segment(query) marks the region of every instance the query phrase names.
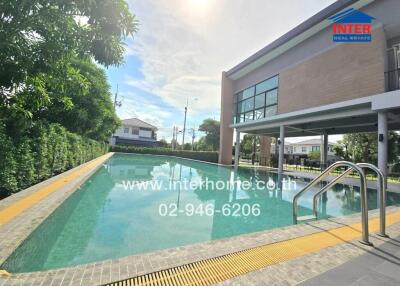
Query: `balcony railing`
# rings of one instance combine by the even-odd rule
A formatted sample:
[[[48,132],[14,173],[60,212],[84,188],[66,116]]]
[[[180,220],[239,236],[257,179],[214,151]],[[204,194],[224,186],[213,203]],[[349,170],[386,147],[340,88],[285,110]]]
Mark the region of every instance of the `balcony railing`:
[[[392,91],[400,89],[400,69],[396,69],[386,72],[385,71],[386,90],[388,91]]]

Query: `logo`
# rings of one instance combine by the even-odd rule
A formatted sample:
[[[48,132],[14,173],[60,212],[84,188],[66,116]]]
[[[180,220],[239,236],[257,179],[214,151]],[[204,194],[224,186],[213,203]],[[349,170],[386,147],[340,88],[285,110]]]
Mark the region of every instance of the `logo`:
[[[351,8],[328,18],[334,22],[332,27],[333,33],[333,42],[371,42],[372,38],[371,31],[371,23],[375,18],[355,9]]]

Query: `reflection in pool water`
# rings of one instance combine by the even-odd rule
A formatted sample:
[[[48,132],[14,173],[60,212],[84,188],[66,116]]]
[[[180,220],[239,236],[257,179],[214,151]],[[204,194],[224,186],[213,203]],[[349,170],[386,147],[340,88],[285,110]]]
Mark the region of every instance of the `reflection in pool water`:
[[[256,182],[260,180],[278,182],[277,174],[253,169],[239,169],[236,173],[230,168],[188,160],[162,156],[116,154],[79,189],[72,195],[30,235],[28,239],[1,266],[11,272],[25,272],[64,267],[169,248],[228,237],[285,226],[292,224],[292,197],[309,181],[301,178],[293,178],[297,184],[296,188],[281,191],[277,189],[265,188],[258,190],[243,190],[240,186],[220,191],[206,190],[200,187],[196,189],[186,189],[178,184],[176,188],[168,189],[171,181],[221,180],[226,181],[234,180]],[[337,184],[335,188],[324,195],[320,201],[319,210],[322,217],[346,215],[360,211],[360,199],[358,187]],[[199,212],[189,216],[184,210],[187,205],[200,206],[211,205],[218,211],[227,205],[258,205],[260,212],[255,214],[234,216],[232,210],[229,214],[215,211],[210,215]],[[123,180],[158,181],[165,183],[163,190],[141,189],[125,190],[122,183]],[[300,215],[311,214],[312,191],[300,200]],[[160,204],[175,205],[177,209],[176,216],[163,216],[159,214]],[[374,209],[377,205],[377,191],[368,189],[369,208]],[[400,194],[388,193],[388,205],[400,204]]]

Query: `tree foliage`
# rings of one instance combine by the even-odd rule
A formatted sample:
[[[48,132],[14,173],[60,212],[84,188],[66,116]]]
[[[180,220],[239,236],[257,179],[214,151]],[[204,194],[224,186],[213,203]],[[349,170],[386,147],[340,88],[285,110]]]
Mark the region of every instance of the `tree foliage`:
[[[248,155],[254,152],[254,144],[256,144],[256,152],[259,145],[259,137],[255,135],[249,134],[245,134],[240,144],[240,150],[243,154]]]
[[[310,160],[316,161],[320,161],[321,155],[320,151],[318,150],[316,151],[312,151],[307,154],[309,155],[307,155]]]
[[[345,159],[346,160],[350,160],[354,162],[366,162],[370,163],[377,164],[378,154],[378,136],[376,132],[370,133],[361,133],[347,134],[343,136],[343,140],[338,142],[334,147],[335,154]],[[388,145],[388,163],[395,163],[399,161],[400,143],[400,135],[395,132],[389,132]]]
[[[2,61],[0,68],[0,84],[4,91],[16,92],[16,89],[25,88],[19,84],[26,82],[27,77],[34,79],[39,75],[46,72],[54,63],[73,54],[83,57],[92,57],[98,62],[106,66],[120,64],[123,59],[123,38],[134,33],[137,26],[135,18],[129,11],[128,6],[125,0],[80,0],[76,1],[54,0],[14,0],[8,1],[0,0],[0,53]]]
[[[86,60],[73,59],[70,63],[65,63],[65,69],[58,75],[56,79],[48,82],[47,89],[51,95],[51,105],[38,111],[34,116],[39,119],[45,119],[50,122],[59,123],[72,132],[97,140],[106,140],[114,131],[119,124],[119,120],[116,116],[111,98],[110,87],[107,82],[107,78],[104,70],[100,68],[90,61]],[[60,82],[63,86],[59,87],[60,81],[56,80],[61,78],[69,78],[64,82]]]
[[[219,148],[220,134],[220,122],[210,118],[208,118],[203,121],[203,122],[199,127],[199,131],[202,131],[206,133],[204,141],[207,145],[211,146],[213,152]]]
[[[104,152],[104,145],[101,141],[105,141],[118,126],[119,122],[112,103],[110,90],[104,70],[93,62],[106,66],[117,65],[123,63],[124,43],[125,38],[134,34],[137,27],[135,16],[130,13],[126,0],[79,0],[75,1],[55,0],[0,0],[0,146],[0,190],[14,192],[80,164]]]
[[[4,119],[7,133],[16,138],[23,135],[26,129],[31,127],[36,120],[45,120],[61,124],[69,130],[94,139],[105,140],[115,129],[119,123],[112,106],[109,89],[104,71],[93,63],[92,59],[105,66],[122,64],[124,48],[124,39],[136,32],[137,24],[134,16],[130,13],[126,0],[101,0],[97,1],[87,0],[72,1],[56,0],[16,0],[6,1],[0,0],[0,118]]]

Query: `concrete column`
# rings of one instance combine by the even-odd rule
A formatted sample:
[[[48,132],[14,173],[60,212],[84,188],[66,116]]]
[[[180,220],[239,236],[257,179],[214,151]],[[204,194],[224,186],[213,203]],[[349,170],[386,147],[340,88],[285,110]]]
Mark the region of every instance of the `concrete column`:
[[[225,72],[222,73],[221,92],[221,104],[220,127],[220,136],[219,159],[219,163],[222,164],[232,165],[232,156],[233,134],[233,129],[228,126],[232,123],[233,113],[233,97],[234,93],[233,88],[233,81],[227,77]]]
[[[235,154],[234,165],[235,169],[237,168],[239,164],[240,150],[240,133],[237,129],[236,132],[236,139],[235,150]]]
[[[379,111],[378,114],[378,167],[382,172],[385,176],[387,176],[388,154],[388,131],[387,116],[387,112],[385,111]]]
[[[322,159],[323,169],[325,169],[327,168],[328,148],[328,134],[324,133],[323,136],[323,147],[321,151]]]
[[[269,166],[270,164],[271,138],[266,136],[260,136],[260,165],[263,166]]]
[[[281,125],[280,128],[280,136],[279,141],[280,139],[279,150],[278,167],[278,173],[282,173],[283,171],[284,153],[284,148],[285,130],[285,126]]]
[[[280,138],[276,137],[275,138],[275,148],[274,152],[275,160],[277,160],[278,160],[278,155],[279,157],[278,152],[279,154],[278,150],[279,151],[278,147],[279,149],[278,140]],[[276,164],[275,162],[273,167],[277,167],[276,168],[279,166],[277,164],[279,163],[276,161]]]

